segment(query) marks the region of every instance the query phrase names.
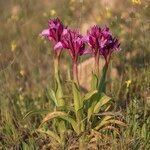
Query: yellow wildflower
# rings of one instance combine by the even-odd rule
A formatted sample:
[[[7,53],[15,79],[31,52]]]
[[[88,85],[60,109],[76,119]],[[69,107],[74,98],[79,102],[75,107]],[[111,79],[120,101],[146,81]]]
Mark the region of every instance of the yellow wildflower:
[[[131,80],[127,80],[126,82],[127,86],[128,89],[131,83]]]
[[[110,8],[106,7],[106,14],[107,18],[110,18],[111,17],[111,13]]]
[[[20,73],[23,77],[25,75],[25,71],[24,70],[20,70]]]
[[[53,8],[50,12],[51,17],[52,16],[56,15],[56,12]]]
[[[14,40],[11,44],[11,50],[13,53],[16,49],[17,45],[15,41]]]
[[[139,4],[140,5],[141,4],[141,0],[132,0],[132,3],[135,4]]]

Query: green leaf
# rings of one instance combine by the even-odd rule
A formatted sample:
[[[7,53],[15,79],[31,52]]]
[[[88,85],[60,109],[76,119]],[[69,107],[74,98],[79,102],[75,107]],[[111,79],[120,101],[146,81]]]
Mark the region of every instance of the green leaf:
[[[65,121],[64,120],[60,120],[58,123],[58,132],[63,135],[64,135],[64,133],[66,130]]]
[[[63,91],[61,85],[60,77],[59,70],[59,59],[60,58],[56,57],[54,59],[54,69],[55,73],[56,85],[55,90],[56,88],[55,94],[56,92],[56,97],[58,101],[57,102],[59,106],[64,106],[64,103],[65,105],[63,98],[62,100],[63,95]]]
[[[120,131],[116,128],[112,126],[108,126],[110,125],[107,126],[102,128],[100,131],[111,130],[115,131],[115,134],[116,132],[119,136],[120,135],[119,132]]]
[[[51,112],[46,115],[42,121],[41,125],[50,120],[58,117],[68,115],[64,112],[60,111],[53,111],[55,112]]]
[[[60,78],[59,78],[55,81],[57,81],[56,84],[56,92],[57,104],[60,106],[64,106],[65,102],[64,104],[63,94],[62,87],[61,88]]]
[[[46,134],[50,136],[54,139],[59,143],[61,144],[61,139],[58,134],[50,130],[45,131],[45,130],[40,129],[36,130],[41,133],[42,133]]]
[[[39,115],[44,114],[50,111],[49,109],[44,109],[42,110],[34,110],[27,112],[29,113],[24,114],[26,115],[22,118],[25,119],[30,116],[32,115],[41,114]]]
[[[22,149],[25,150],[31,150],[31,148],[27,143],[23,142],[22,143]]]
[[[75,111],[78,112],[78,110],[82,108],[81,96],[80,92],[79,87],[75,82],[72,82],[72,86],[74,99],[74,103]]]
[[[85,102],[90,99],[91,99],[91,97],[99,91],[96,90],[94,90],[89,92],[82,98],[84,103]]]
[[[105,116],[104,118],[103,116],[103,120],[102,118],[98,123],[98,125],[93,129],[98,130],[104,125],[105,125],[105,124],[108,120],[113,118],[113,116]]]
[[[87,115],[88,119],[89,121],[93,113],[94,109],[95,106],[97,102],[95,101],[94,100],[88,109],[88,117]]]
[[[48,98],[49,98],[54,102],[55,106],[58,106],[58,100],[57,100],[55,92],[50,88],[48,88],[47,91]]]
[[[75,110],[73,106],[68,106],[66,105],[64,106],[57,107],[57,111],[61,111],[64,110],[68,112],[73,112],[74,114]]]
[[[92,73],[91,88],[92,89],[94,90],[97,89],[98,85],[98,78],[96,74]]]
[[[142,127],[141,134],[142,137],[145,138],[146,138],[146,134],[147,136],[146,131],[147,131],[146,128],[146,124],[144,123]]]
[[[66,113],[61,111],[56,111],[51,113],[50,113],[46,115],[42,121],[41,125],[39,126],[41,126],[45,123],[55,118],[60,118],[67,121],[68,122],[72,125],[72,127],[76,133],[79,133],[78,126],[78,125],[74,119]]]
[[[100,111],[101,107],[108,103],[109,101],[110,103],[111,98],[104,94],[103,95],[95,106],[94,109],[94,113],[98,113]]]
[[[95,90],[89,92],[82,98],[83,104],[82,108],[83,106],[85,110],[83,111],[87,112],[88,110],[89,114],[90,117],[91,112],[90,114],[90,110],[92,112],[91,110],[93,110],[92,107],[94,108],[93,104],[92,104],[95,99],[96,101],[96,95],[98,95],[97,91],[98,92],[99,91]]]
[[[102,92],[100,93],[104,92],[105,94],[106,86],[106,78],[108,67],[108,66],[109,65],[105,64],[102,71],[102,75],[98,86],[99,86],[98,88],[99,92]]]
[[[103,127],[110,124],[116,124],[122,126],[126,126],[126,124],[125,123],[121,121],[116,119],[111,119],[114,117],[112,116],[106,116],[106,118],[105,116],[101,122],[100,120],[100,123],[93,129],[98,130]]]
[[[90,101],[88,111],[88,121],[94,113],[98,113],[101,107],[108,103],[110,100],[110,98],[104,94],[100,94],[98,93],[94,95],[93,95]],[[107,108],[109,108],[108,106]]]
[[[121,126],[125,126],[127,125],[123,122],[119,120],[114,119],[112,120],[108,120],[108,122],[112,124],[116,124]]]
[[[87,109],[88,115],[88,119],[89,121],[93,113],[95,105],[96,105],[100,97],[101,97],[99,93],[97,93],[93,95],[90,100],[88,104],[88,111]]]

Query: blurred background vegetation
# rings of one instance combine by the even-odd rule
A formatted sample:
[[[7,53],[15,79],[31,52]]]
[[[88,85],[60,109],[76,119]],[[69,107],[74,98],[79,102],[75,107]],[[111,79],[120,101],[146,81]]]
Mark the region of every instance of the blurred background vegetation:
[[[0,138],[2,142],[0,146],[7,148],[11,147],[17,149],[20,142],[23,141],[26,148],[26,143],[33,145],[33,143],[40,145],[35,139],[38,139],[37,135],[32,135],[31,133],[38,124],[40,117],[35,117],[30,120],[24,122],[21,117],[30,110],[50,107],[45,90],[49,84],[53,87],[53,82],[51,81],[53,74],[52,49],[49,42],[39,37],[39,33],[45,28],[47,27],[47,22],[49,18],[59,17],[65,24],[78,29],[85,35],[87,28],[94,24],[105,25],[109,26],[113,33],[120,39],[122,51],[119,54],[113,55],[112,68],[117,68],[119,76],[114,80],[110,80],[111,85],[108,89],[109,95],[114,98],[115,108],[113,108],[123,112],[126,120],[129,124],[129,128],[123,132],[122,139],[117,147],[113,146],[115,150],[120,146],[124,149],[149,149],[150,134],[147,133],[150,131],[150,50],[150,0],[75,0],[0,0],[0,105],[1,109],[0,122],[0,129],[1,131]],[[64,53],[62,61],[67,62],[69,58]],[[62,64],[62,70],[66,68],[66,66]],[[68,73],[62,71],[64,75]],[[30,139],[27,143],[26,139]]]

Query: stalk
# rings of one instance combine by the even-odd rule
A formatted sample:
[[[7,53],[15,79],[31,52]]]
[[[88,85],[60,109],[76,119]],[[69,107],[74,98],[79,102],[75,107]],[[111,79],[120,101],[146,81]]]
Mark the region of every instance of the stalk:
[[[56,85],[57,89],[56,90],[56,94],[58,98],[58,106],[64,106],[65,105],[64,101],[62,97],[63,97],[63,93],[60,80],[59,71],[59,57],[61,56],[56,54],[54,60],[54,70],[57,87]]]
[[[100,57],[99,50],[98,50],[95,56],[95,73],[98,77],[99,73],[99,59]]]
[[[76,114],[76,118],[78,123],[79,129],[79,134],[84,131],[84,125],[82,121],[83,116],[82,107],[81,95],[79,85],[78,74],[77,61],[74,61],[73,64],[73,79],[75,83],[73,83],[73,88],[74,104]]]
[[[108,69],[109,61],[110,63],[111,53],[107,54],[109,55],[104,56],[105,60],[105,64],[102,71],[102,75],[101,79],[99,83],[99,89],[98,87],[99,92],[104,92],[105,94],[106,90],[106,77]]]
[[[54,59],[54,65],[55,77],[58,82],[59,80],[59,68],[58,70],[59,64],[59,57],[56,55]]]
[[[75,60],[73,63],[73,79],[78,86],[79,84],[78,73],[77,62]]]
[[[63,97],[63,92],[60,79],[59,68],[60,52],[59,53],[55,53],[54,62],[54,72],[56,83],[56,95],[58,102],[58,107],[65,106],[65,103]],[[60,132],[61,141],[62,145],[65,145],[65,136],[64,132],[66,129],[65,121],[61,120],[57,120],[54,122],[54,126],[57,126],[58,130],[59,134]],[[63,110],[65,109],[63,108],[62,108]]]
[[[100,54],[99,56],[99,52],[98,50],[96,54],[94,54],[95,63],[94,66],[94,71],[92,75],[91,85],[91,89],[94,90],[96,90],[98,88],[98,84],[99,80],[98,82],[99,72],[99,60]]]
[[[104,92],[105,94],[106,90],[106,78],[108,67],[108,63],[105,63],[105,64],[102,71],[102,76],[99,83],[99,89],[98,87],[99,92]]]

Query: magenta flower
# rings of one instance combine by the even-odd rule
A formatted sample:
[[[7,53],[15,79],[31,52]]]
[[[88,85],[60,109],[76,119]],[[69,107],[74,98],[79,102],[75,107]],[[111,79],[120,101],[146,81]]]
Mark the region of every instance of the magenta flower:
[[[72,59],[73,63],[73,75],[74,81],[78,84],[79,84],[78,77],[78,70],[77,65],[78,57],[82,55],[83,53],[84,55],[85,49],[85,44],[83,40],[83,36],[81,35],[76,31],[70,29],[66,29],[68,30],[63,35],[61,41],[59,42],[55,45],[55,49],[60,49],[62,48],[67,49]]]
[[[106,28],[103,28],[102,32],[101,41],[100,54],[103,55],[106,61],[106,63],[109,63],[110,57],[112,53],[112,52],[117,51],[121,50],[120,49],[120,44],[117,38],[113,37],[111,33],[110,32],[109,28],[105,27]]]
[[[51,42],[52,40],[52,42],[55,48],[55,46],[60,40],[61,42],[61,39],[66,30],[66,28],[59,19],[60,18],[55,18],[57,19],[50,19],[48,22],[48,28],[43,30],[41,34],[40,35],[45,37],[49,39]],[[58,50],[61,51],[61,49]]]
[[[77,61],[79,56],[82,56],[80,55],[84,54],[85,50],[85,44],[83,40],[83,36],[81,35],[76,31],[69,29],[67,29],[65,33],[64,33],[62,38],[60,42],[56,44],[55,49],[59,48],[63,48],[68,49],[69,53],[72,58],[73,61]]]
[[[96,26],[91,27],[91,28],[88,32],[86,37],[84,38],[87,43],[88,43],[91,48],[89,52],[90,53],[94,54],[95,57],[99,57],[96,55],[103,55],[106,61],[106,63],[108,63],[112,52],[114,51],[118,51],[119,50],[120,42],[119,44],[118,39],[114,38],[111,33],[108,27],[106,27],[102,29],[98,26],[94,25]]]
[[[92,29],[88,30],[87,35],[85,38],[85,41],[89,43],[87,44],[89,44],[91,48],[89,52],[89,53],[93,53],[95,56],[98,51],[100,47],[99,40],[101,36],[101,28],[100,27],[95,25],[96,26],[94,26],[90,28]]]

